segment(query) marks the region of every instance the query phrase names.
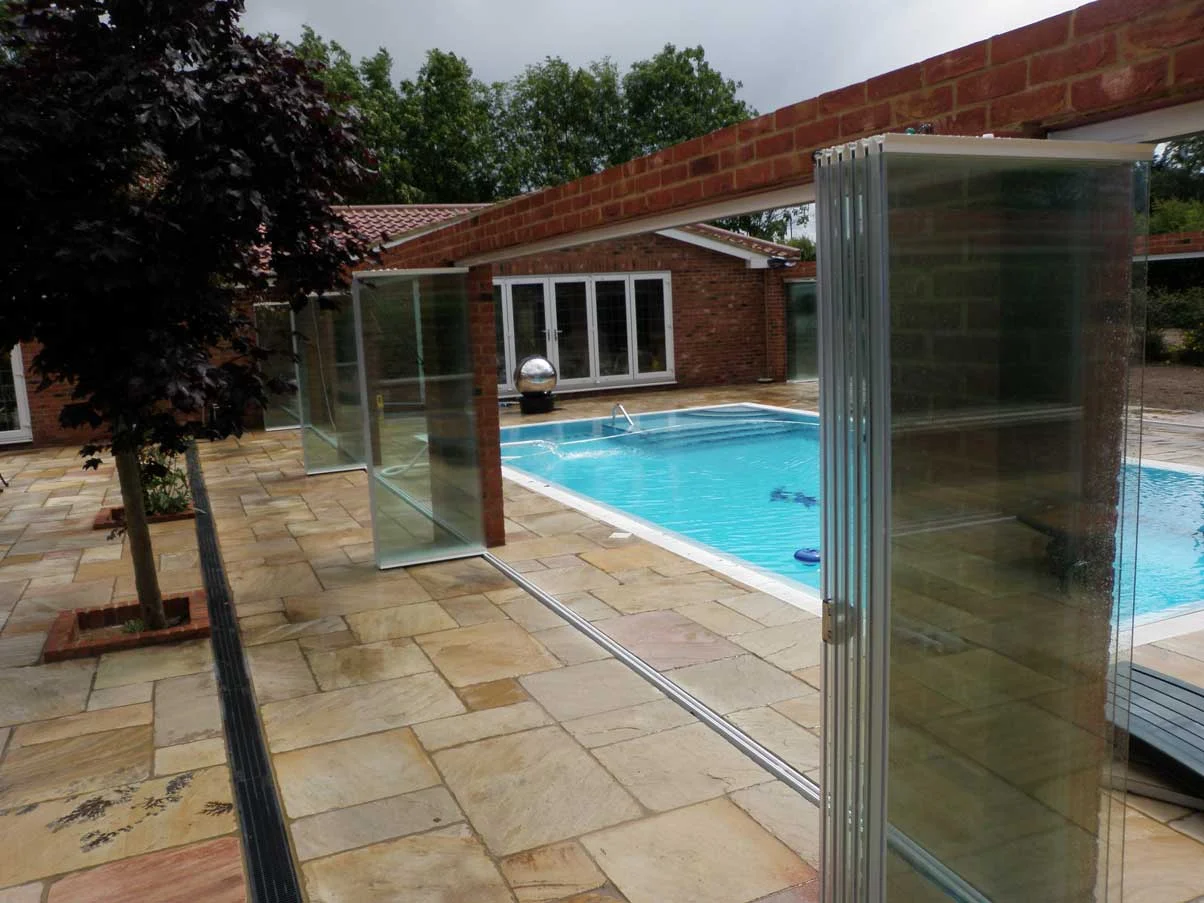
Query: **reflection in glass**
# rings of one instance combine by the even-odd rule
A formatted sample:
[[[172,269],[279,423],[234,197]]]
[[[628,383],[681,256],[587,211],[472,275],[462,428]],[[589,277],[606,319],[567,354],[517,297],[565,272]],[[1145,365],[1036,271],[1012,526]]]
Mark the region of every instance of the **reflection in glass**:
[[[626,280],[599,280],[594,283],[596,306],[597,330],[598,336],[599,376],[630,375],[631,368],[628,352],[627,306]]]
[[[14,356],[12,349],[0,351],[0,433],[13,432],[21,430],[20,413],[18,402],[16,380],[14,373],[15,362],[21,360],[20,355]]]
[[[1118,581],[1116,534],[1125,486],[1126,415],[1126,386],[1131,318],[1131,261],[1137,208],[1130,163],[887,154],[890,307],[891,460],[889,822],[990,900],[1068,902],[1095,899],[1098,876],[1108,863],[1110,830],[1122,831],[1104,788],[1114,737],[1105,713],[1111,658],[1131,621],[1132,577]],[[911,868],[894,858],[888,877],[893,899],[945,899]]]
[[[368,401],[361,424],[369,447],[369,481],[377,562],[379,567],[392,567],[480,552],[483,545],[481,487],[478,463],[466,280],[462,272],[435,275],[381,277],[357,281],[357,303],[363,353],[363,379]]]
[[[818,350],[817,287],[814,281],[801,282],[789,282],[785,284],[786,294],[787,379],[812,379],[818,376]]]
[[[557,351],[557,365],[560,379],[588,378],[591,374],[590,367],[590,347],[588,321],[587,286],[584,281],[576,282],[556,282],[553,287],[556,307]]]
[[[505,336],[503,289],[501,285],[493,285],[494,316],[495,320],[495,341],[497,381],[499,385],[509,384],[510,379],[509,370],[506,359],[506,334]]]
[[[274,353],[263,362],[264,375],[270,378],[282,378],[296,383],[296,363],[294,358],[291,309],[286,303],[259,303],[253,307],[254,322],[259,346]],[[300,411],[296,388],[291,392],[272,395],[263,415],[265,429],[281,429],[300,426]]]
[[[306,471],[310,474],[361,468],[364,463],[363,439],[353,309],[349,298],[345,295],[327,300],[338,305],[336,309],[322,309],[313,301],[295,315],[299,411]]]
[[[511,285],[513,327],[514,333],[515,367],[527,356],[534,355],[548,356],[548,344],[547,318],[544,294],[544,287],[542,283],[519,283]]]
[[[637,357],[637,368],[640,373],[660,372],[667,369],[664,281],[660,279],[641,279],[634,280]]]

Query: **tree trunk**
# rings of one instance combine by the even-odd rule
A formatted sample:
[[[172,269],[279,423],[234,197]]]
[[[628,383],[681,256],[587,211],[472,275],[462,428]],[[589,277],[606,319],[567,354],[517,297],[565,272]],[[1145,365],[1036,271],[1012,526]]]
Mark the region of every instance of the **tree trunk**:
[[[134,567],[137,594],[145,629],[152,630],[166,628],[162,596],[157,577],[154,555],[142,492],[140,465],[135,451],[121,451],[114,454],[124,505],[124,523]]]

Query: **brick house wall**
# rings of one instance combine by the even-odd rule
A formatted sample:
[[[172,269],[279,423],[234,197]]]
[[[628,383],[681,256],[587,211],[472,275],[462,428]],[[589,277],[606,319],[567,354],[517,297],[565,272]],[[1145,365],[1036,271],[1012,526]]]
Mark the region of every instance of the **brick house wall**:
[[[781,380],[785,373],[783,279],[799,269],[763,270],[749,269],[744,260],[653,233],[521,257],[492,267],[497,277],[670,271],[676,383],[682,386],[698,386],[749,383],[765,376]],[[783,346],[767,360],[766,321],[768,311],[772,341]]]

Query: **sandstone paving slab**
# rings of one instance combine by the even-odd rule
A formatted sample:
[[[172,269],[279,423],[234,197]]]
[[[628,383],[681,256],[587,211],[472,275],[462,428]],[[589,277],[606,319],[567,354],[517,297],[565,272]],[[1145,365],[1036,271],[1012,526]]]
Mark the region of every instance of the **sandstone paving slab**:
[[[144,901],[150,903],[246,903],[247,891],[243,870],[241,846],[237,837],[226,837],[215,840],[148,854],[105,865],[61,879],[51,886],[47,903],[111,903],[115,901]]]
[[[730,903],[734,901],[751,901],[814,879],[816,871],[730,801],[720,798],[585,836],[582,842],[599,865],[631,903]]]
[[[585,663],[549,672],[527,676],[520,680],[526,690],[558,720],[565,721],[663,698],[661,692],[617,659]]]
[[[13,746],[26,746],[74,737],[152,723],[153,708],[148,702],[123,707],[107,709],[22,725],[14,729]]]
[[[507,855],[565,839],[640,816],[642,810],[611,776],[559,727],[549,727],[498,737],[434,753],[435,760],[453,793],[490,850],[497,855]]]
[[[307,638],[322,636],[328,634],[339,634],[347,632],[347,626],[343,618],[338,615],[282,624],[272,624],[242,630],[242,640],[244,647],[276,643],[295,640],[304,645]]]
[[[514,891],[519,903],[544,903],[594,889],[606,883],[606,878],[577,842],[569,841],[509,856],[501,862],[502,873]]]
[[[445,786],[437,786],[410,793],[328,811],[296,820],[289,827],[299,860],[304,861],[395,838],[452,825],[462,820],[463,815]]]
[[[278,752],[395,728],[463,713],[466,708],[438,675],[429,672],[403,678],[334,690],[267,704],[260,711],[270,749]]]
[[[439,783],[439,776],[408,727],[304,748],[275,755],[273,762],[282,799],[289,817],[295,818],[426,788]]]
[[[106,654],[101,657],[97,666],[94,689],[98,690],[189,674],[210,671],[212,667],[212,655],[208,640],[197,640],[184,643],[149,647]]]
[[[196,770],[227,762],[226,740],[222,737],[215,737],[173,746],[156,748],[154,756],[154,774],[159,775],[167,775]]]
[[[223,732],[216,677],[212,671],[158,680],[155,687],[154,741],[156,746],[172,746],[218,736]]]
[[[308,663],[297,641],[282,642],[249,647],[245,651],[245,657],[250,670],[256,699],[260,704],[315,693],[318,688]]]
[[[0,767],[0,808],[5,809],[134,782],[148,777],[151,772],[152,757],[150,744],[151,732],[149,726],[139,726],[97,734],[92,734],[10,749]]]
[[[510,580],[498,570],[479,558],[469,558],[409,568],[406,572],[420,584],[435,599],[454,598],[474,594],[481,594],[511,586]]]
[[[663,698],[657,700],[564,722],[563,727],[571,733],[577,741],[587,748],[594,748],[633,739],[696,722],[694,716],[672,700]]]
[[[655,811],[663,811],[717,797],[731,791],[769,780],[769,775],[750,759],[705,725],[695,723],[595,749],[593,755],[645,806]]]
[[[0,669],[0,727],[83,712],[96,665],[93,660],[63,662],[29,668]]]
[[[517,624],[507,621],[479,625],[420,636],[416,640],[441,673],[456,687],[542,672],[562,667],[559,661]]]
[[[704,574],[699,576],[703,579],[666,578],[650,579],[637,582],[625,582],[621,585],[605,586],[591,590],[592,594],[611,607],[628,614],[675,608],[687,605],[726,599],[740,591],[725,581]]]
[[[487,709],[424,723],[415,727],[415,733],[422,744],[430,752],[499,735],[517,732],[551,724],[551,718],[534,702],[521,702],[514,705]]]
[[[731,637],[739,634],[762,629],[763,625],[740,613],[720,602],[703,602],[682,606],[676,609],[678,613],[725,637]]]
[[[411,604],[349,614],[345,617],[349,627],[361,643],[371,643],[389,639],[433,633],[458,627],[458,623],[435,602],[419,602]]]
[[[0,637],[0,669],[19,667],[35,664],[40,657],[46,638],[42,632],[31,632],[22,634]]]
[[[654,544],[636,540],[614,548],[582,553],[581,557],[589,563],[610,573],[641,568],[650,568],[666,576],[674,576],[706,570],[704,566],[679,556]]]
[[[43,884],[39,882],[4,889],[0,889],[0,903],[41,903],[43,892]]]
[[[720,598],[722,604],[766,627],[770,627],[799,622],[815,617],[815,615],[765,593],[753,592],[754,593],[727,595]]]
[[[566,665],[572,665],[609,658],[611,654],[572,625],[564,625],[532,633],[533,637]]]
[[[657,670],[664,670],[741,655],[741,648],[675,611],[653,611],[606,621],[599,626],[607,635],[635,653]]]
[[[529,580],[546,592],[555,595],[562,593],[585,591],[595,591],[619,587],[619,583],[613,576],[602,570],[586,563],[581,563],[577,566],[551,568],[527,574]]]
[[[495,605],[483,594],[478,593],[447,599],[440,600],[440,607],[455,620],[459,626],[466,627],[488,622],[506,620],[507,615]]]
[[[822,725],[822,710],[823,698],[821,692],[809,688],[807,692],[795,698],[773,703],[772,708],[785,715],[793,721],[803,727],[808,729],[818,731]]]
[[[394,903],[403,899],[409,903],[513,903],[508,887],[479,842],[469,834],[454,827],[379,843],[304,863],[302,870],[309,899],[326,903]]]
[[[816,806],[780,781],[773,781],[733,792],[729,798],[761,825],[790,848],[812,867],[818,868],[820,859],[820,813]]]
[[[458,688],[457,693],[466,706],[473,711],[512,705],[529,699],[530,697],[520,683],[512,677]]]
[[[322,690],[336,689],[365,683],[398,678],[433,670],[433,666],[417,645],[410,639],[399,638],[329,650],[307,650],[306,655],[314,676]]]
[[[16,884],[226,834],[236,829],[230,783],[226,768],[220,766],[200,771],[151,780],[24,807],[0,810],[0,836],[5,837],[6,855],[0,858],[0,886]]]
[[[820,618],[810,617],[798,622],[740,634],[733,640],[747,650],[786,671],[792,671],[821,664],[823,647],[822,643]]]
[[[431,596],[422,586],[412,579],[405,579],[395,571],[382,572],[389,580],[340,587],[310,594],[286,596],[284,600],[285,610],[290,620],[301,621],[336,615],[346,615],[429,601]]]
[[[732,658],[674,669],[666,675],[710,707],[722,714],[742,709],[771,704],[802,695],[808,690],[808,686],[793,676],[752,655],[743,655]]]
[[[244,602],[260,599],[292,596],[319,592],[324,588],[307,562],[295,562],[281,565],[263,565],[249,569],[231,572],[229,576],[232,598]]]

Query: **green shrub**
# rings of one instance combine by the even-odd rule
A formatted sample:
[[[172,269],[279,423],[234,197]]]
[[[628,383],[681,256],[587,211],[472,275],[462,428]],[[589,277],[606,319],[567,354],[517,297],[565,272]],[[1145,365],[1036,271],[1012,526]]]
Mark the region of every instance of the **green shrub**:
[[[1198,365],[1204,364],[1204,322],[1198,322],[1194,328],[1185,329],[1183,333],[1183,339],[1181,347],[1176,352],[1176,362],[1183,364]]]
[[[1165,339],[1160,329],[1148,329],[1145,334],[1144,351],[1144,359],[1146,363],[1166,361],[1169,357]]]
[[[1180,291],[1172,291],[1156,288],[1150,291],[1147,301],[1147,325],[1150,330],[1169,329],[1192,329],[1204,323],[1204,286],[1194,286]]]
[[[186,474],[176,455],[167,453],[157,448],[145,448],[139,453],[144,503],[147,516],[174,514],[187,510],[192,501]]]
[[[1149,218],[1149,233],[1156,234],[1196,231],[1204,231],[1204,201],[1175,198],[1168,198],[1154,201]]]

